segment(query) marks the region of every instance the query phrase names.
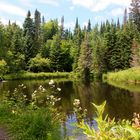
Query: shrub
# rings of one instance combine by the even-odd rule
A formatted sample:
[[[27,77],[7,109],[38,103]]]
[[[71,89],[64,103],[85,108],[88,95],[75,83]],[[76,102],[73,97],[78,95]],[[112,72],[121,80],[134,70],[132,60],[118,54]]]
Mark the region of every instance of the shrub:
[[[49,72],[50,70],[50,60],[47,58],[43,58],[38,54],[36,57],[31,59],[29,63],[29,70],[33,72]]]
[[[7,64],[5,61],[6,60],[1,59],[3,60],[0,60],[0,76],[2,76],[8,71]]]

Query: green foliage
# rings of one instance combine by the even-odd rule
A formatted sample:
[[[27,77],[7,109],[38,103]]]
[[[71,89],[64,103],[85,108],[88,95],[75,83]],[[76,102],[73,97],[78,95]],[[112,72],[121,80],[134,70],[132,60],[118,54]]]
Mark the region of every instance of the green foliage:
[[[0,102],[0,120],[1,124],[6,126],[10,135],[9,136],[10,139],[19,140],[27,139],[30,140],[44,140],[48,139],[53,140],[60,140],[61,138],[60,131],[60,127],[59,123],[60,119],[59,114],[58,114],[56,109],[53,108],[52,101],[55,103],[59,99],[52,100],[52,95],[46,97],[46,94],[49,92],[46,90],[41,86],[32,94],[30,101],[29,101],[27,96],[23,92],[26,88],[26,86],[22,84],[17,87],[12,94],[7,93]],[[46,99],[44,98],[49,98],[49,99],[46,103],[48,104],[44,107],[40,107],[38,106],[38,102],[42,102],[42,99]],[[40,98],[37,98],[37,94],[38,94]]]
[[[83,121],[79,124],[77,124],[79,128],[83,129],[83,133],[90,139],[101,140],[111,140],[109,139],[118,140],[118,139],[125,140],[133,139],[135,140],[139,140],[140,136],[140,132],[139,130],[134,128],[131,126],[131,122],[126,120],[123,120],[119,122],[115,122],[115,117],[112,121],[107,115],[104,119],[103,116],[103,114],[105,109],[106,101],[104,103],[98,106],[98,105],[93,104],[97,111],[96,110],[96,115],[97,115],[95,119],[97,123],[98,127],[98,130],[96,130],[92,127],[91,127]]]
[[[138,30],[140,31],[140,1],[138,0],[132,0],[131,4],[129,5],[131,6],[130,9],[130,19],[134,24],[135,22],[135,26],[136,25]]]
[[[7,63],[4,61],[6,60],[0,60],[0,76],[4,76],[2,75],[6,74],[7,70],[8,72]]]
[[[49,72],[50,70],[50,60],[47,58],[42,58],[39,53],[35,58],[32,58],[29,62],[29,70],[33,72]]]
[[[48,23],[43,24],[42,31],[43,29],[43,34],[44,42],[45,42],[49,39],[53,39],[53,36],[56,35],[57,31],[58,33],[58,21],[56,20],[51,20],[47,22]]]
[[[81,77],[89,78],[90,77],[101,77],[103,73],[106,73],[110,71],[122,70],[134,66],[139,66],[140,62],[140,44],[139,21],[139,0],[133,0],[131,4],[130,13],[130,21],[127,20],[127,12],[125,9],[124,19],[124,23],[120,24],[119,18],[117,22],[111,22],[107,21],[96,25],[92,28],[91,22],[89,19],[87,27],[81,28],[77,17],[74,29],[72,32],[70,29],[65,29],[64,16],[61,20],[61,25],[58,24],[58,20],[56,19],[45,22],[44,16],[41,24],[41,13],[36,9],[34,13],[34,18],[31,18],[31,13],[29,10],[23,24],[22,28],[15,24],[10,22],[7,26],[0,24],[0,60],[4,59],[9,67],[9,73],[13,73],[21,71],[26,71],[29,69],[34,72],[45,71],[49,72],[56,71],[64,71],[71,72],[72,70],[75,72],[81,73]],[[42,59],[35,59],[38,54],[40,54]]]
[[[90,74],[91,66],[92,64],[91,59],[92,61],[92,56],[91,45],[89,43],[89,38],[87,32],[85,35],[85,40],[82,42],[81,47],[80,54],[78,62],[78,68],[84,77],[84,79],[89,78]]]

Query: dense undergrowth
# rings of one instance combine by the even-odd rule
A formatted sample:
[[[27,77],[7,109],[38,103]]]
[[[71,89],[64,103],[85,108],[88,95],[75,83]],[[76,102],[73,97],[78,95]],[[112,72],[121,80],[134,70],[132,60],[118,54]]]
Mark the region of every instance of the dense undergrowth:
[[[60,126],[60,120],[59,115],[56,109],[53,108],[53,107],[55,103],[61,99],[54,98],[54,96],[52,95],[48,95],[47,91],[41,86],[36,90],[34,92],[31,96],[29,101],[29,97],[22,92],[24,88],[27,88],[23,85],[19,85],[19,87],[13,91],[15,92],[11,94],[9,93],[1,98],[0,105],[0,125],[5,126],[3,127],[7,128],[9,139],[16,140],[59,140],[61,139]]]

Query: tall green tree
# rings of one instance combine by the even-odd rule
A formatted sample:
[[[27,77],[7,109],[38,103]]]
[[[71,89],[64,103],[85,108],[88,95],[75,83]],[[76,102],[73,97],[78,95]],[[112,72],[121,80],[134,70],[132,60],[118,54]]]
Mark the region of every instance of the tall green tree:
[[[90,72],[92,64],[92,52],[91,45],[89,41],[89,34],[87,33],[86,32],[85,37],[81,45],[80,55],[79,57],[78,64],[78,68],[83,76],[83,77],[85,80],[87,76],[87,79],[89,75],[90,77]]]
[[[53,39],[50,50],[50,57],[51,63],[51,67],[53,71],[62,71],[63,70],[61,60],[62,62],[61,53],[61,48],[60,44],[61,40],[61,36],[58,34],[54,36]]]
[[[130,10],[130,17],[129,17],[131,21],[137,25],[138,31],[140,31],[140,0],[132,0]]]
[[[90,19],[88,20],[87,31],[90,32],[91,32],[91,23]]]
[[[25,62],[28,63],[30,59],[36,56],[37,52],[37,48],[36,48],[34,40],[35,36],[35,28],[33,20],[31,17],[31,15],[30,11],[28,11],[27,16],[25,19],[23,26],[24,36],[24,50],[25,58]]]

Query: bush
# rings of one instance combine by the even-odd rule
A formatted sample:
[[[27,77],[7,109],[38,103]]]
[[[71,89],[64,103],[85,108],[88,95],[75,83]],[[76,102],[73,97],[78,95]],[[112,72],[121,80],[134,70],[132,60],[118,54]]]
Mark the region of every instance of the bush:
[[[5,61],[6,60],[1,59],[3,60],[0,60],[0,76],[2,76],[8,71],[7,64]]]
[[[36,57],[31,59],[29,63],[29,70],[33,72],[49,72],[50,70],[50,60],[47,58],[43,58],[38,54]]]

